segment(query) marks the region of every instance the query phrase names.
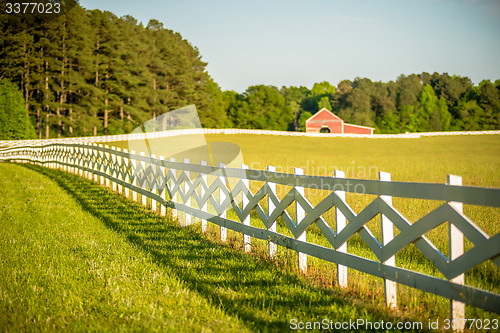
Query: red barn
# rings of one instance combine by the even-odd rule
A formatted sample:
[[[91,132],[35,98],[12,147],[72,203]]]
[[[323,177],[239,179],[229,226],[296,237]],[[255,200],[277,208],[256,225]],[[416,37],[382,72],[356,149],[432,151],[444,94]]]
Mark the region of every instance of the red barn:
[[[374,128],[370,127],[363,126],[344,123],[344,121],[340,118],[325,108],[323,108],[311,117],[306,120],[306,133],[324,133],[347,134],[373,134]]]

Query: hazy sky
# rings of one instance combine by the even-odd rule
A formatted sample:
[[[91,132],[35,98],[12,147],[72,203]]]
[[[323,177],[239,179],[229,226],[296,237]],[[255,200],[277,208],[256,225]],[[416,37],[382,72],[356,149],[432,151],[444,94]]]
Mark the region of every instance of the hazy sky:
[[[167,28],[178,32],[200,50],[203,61],[208,62],[207,71],[224,90],[244,91],[249,86],[259,84],[280,86],[301,85],[311,88],[314,83],[326,80],[335,85],[342,80],[367,77],[374,81],[385,81],[394,80],[401,74],[444,72],[470,77],[475,84],[484,79],[500,80],[500,0],[365,0],[343,1],[329,0],[297,1],[247,0],[243,1],[217,0],[154,1],[120,0],[80,0],[83,8],[108,10],[119,16],[130,14],[146,26],[149,19],[156,18]]]

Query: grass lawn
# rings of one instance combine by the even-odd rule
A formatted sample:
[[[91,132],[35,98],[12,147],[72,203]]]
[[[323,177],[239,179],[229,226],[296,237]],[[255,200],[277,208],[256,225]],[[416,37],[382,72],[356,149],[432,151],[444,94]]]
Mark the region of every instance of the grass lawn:
[[[39,167],[0,163],[0,222],[2,230],[0,234],[0,331],[38,330],[45,331],[121,331],[125,330],[156,331],[279,331],[288,329],[290,320],[309,321],[326,319],[338,321],[361,318],[371,321],[396,321],[410,318],[402,313],[390,312],[382,307],[375,307],[352,296],[348,290],[322,289],[283,266],[255,256],[246,255],[230,246],[212,242],[198,232],[198,226],[184,228],[123,197],[78,176]]]
[[[333,176],[334,169],[344,170],[347,178],[378,179],[378,171],[390,172],[394,181],[438,183],[445,183],[448,173],[462,176],[464,185],[491,187],[500,187],[500,135],[433,137],[424,137],[417,139],[312,138],[251,135],[206,135],[207,142],[230,142],[240,146],[245,163],[255,169],[265,169],[267,165],[275,165],[278,171],[293,173],[293,167],[301,167],[307,175]],[[428,316],[446,318],[449,314],[449,300],[401,286],[398,289],[398,303],[409,311],[414,311],[420,318]],[[484,289],[500,293],[500,269],[489,261],[465,274],[466,283]],[[500,232],[500,209],[464,205],[464,213],[491,236]],[[395,255],[397,266],[406,268],[441,277],[428,260],[412,245]],[[393,198],[393,205],[413,223],[444,202]],[[350,285],[361,297],[378,299],[371,292],[379,290],[378,301],[383,304],[382,289],[382,280],[349,269]],[[444,254],[448,254],[447,223],[425,234]],[[348,251],[364,257],[375,258],[359,236],[354,236],[348,244]],[[376,197],[368,195],[347,194],[347,202],[358,213]],[[327,280],[333,280],[335,276],[330,264],[311,258],[310,265],[322,271],[322,275],[331,274]],[[327,242],[314,226],[308,234],[308,242],[329,246]],[[500,318],[497,314],[490,314],[467,306],[466,317]],[[366,224],[376,237],[381,241],[380,216]],[[306,190],[306,195],[312,203],[318,203],[328,193],[316,193]],[[332,209],[323,216],[334,229],[335,214]],[[278,221],[278,232],[290,234],[282,222]],[[282,250],[286,258],[296,258],[286,250]],[[465,251],[473,245],[466,240]],[[282,195],[289,189],[282,188]],[[400,232],[395,227],[395,236]]]
[[[206,135],[207,142],[230,142],[240,146],[245,163],[256,169],[265,169],[268,164],[276,166],[278,172],[293,172],[293,167],[302,167],[305,175],[332,176],[335,169],[344,170],[347,178],[378,179],[377,171],[391,172],[393,181],[408,181],[446,183],[446,174],[456,174],[463,177],[464,185],[487,186],[500,187],[500,135],[463,136],[424,137],[416,139],[324,138],[292,137],[253,135]]]
[[[184,147],[195,146],[205,141],[211,144],[225,142],[234,144],[240,147],[244,161],[252,169],[265,169],[267,165],[274,165],[278,172],[292,173],[294,167],[304,168],[304,174],[320,176],[333,175],[333,171],[337,169],[345,171],[347,178],[377,179],[379,171],[391,172],[394,181],[408,181],[446,183],[446,174],[456,174],[462,176],[464,185],[500,187],[500,135],[423,137],[418,139],[403,139],[397,138],[383,139],[324,137],[293,137],[266,135],[219,135],[195,135],[170,138],[152,139],[148,142],[154,149],[153,154],[168,156],[177,151],[180,144]],[[129,142],[110,142],[109,145],[128,149]],[[145,144],[134,143],[134,148],[146,150]],[[225,152],[219,150],[220,155]]]
[[[260,135],[205,135],[206,140],[211,145],[222,142],[230,142],[240,147],[244,161],[253,169],[265,169],[267,165],[274,165],[278,172],[293,173],[293,167],[301,167],[307,175],[332,176],[335,169],[344,170],[347,178],[377,179],[379,171],[390,172],[394,181],[445,183],[447,174],[455,174],[463,177],[463,185],[491,187],[500,187],[500,135],[436,137],[425,137],[418,139],[321,138],[268,136]],[[443,298],[424,293],[401,285],[398,289],[398,304],[406,311],[415,313],[418,318],[446,318],[449,314],[449,301]],[[364,299],[383,305],[382,280],[353,270],[349,270],[351,292]],[[489,261],[466,273],[466,284],[500,293],[500,269]],[[500,209],[464,205],[464,213],[491,236],[500,232]],[[443,278],[430,262],[413,246],[409,246],[396,255],[396,265]],[[393,205],[413,223],[443,203],[435,201],[394,198]],[[335,266],[310,257],[309,264],[312,271],[317,270],[315,278],[321,285],[333,286],[335,278]],[[425,235],[447,256],[448,250],[447,222]],[[358,235],[349,240],[348,252],[369,258],[375,257]],[[347,194],[347,201],[357,214],[373,200],[375,196],[355,194]],[[156,155],[169,156],[173,143],[166,139],[154,139],[149,142]],[[291,269],[296,266],[296,253],[279,247],[281,260]],[[308,242],[329,246],[326,240],[314,226],[308,230]],[[380,217],[376,217],[366,225],[380,241]],[[466,314],[475,318],[484,317],[499,318],[494,314],[489,314],[468,306]],[[313,203],[318,203],[326,194],[306,190],[306,197]],[[322,215],[334,230],[335,217],[333,209]],[[266,251],[266,243],[255,240],[254,250],[264,256]],[[278,219],[278,232],[291,235],[282,221]],[[255,226],[264,227],[257,216],[253,214],[251,223]],[[242,248],[240,235],[232,234],[236,247]],[[109,144],[127,149],[128,142],[116,142]],[[291,188],[277,187],[281,197]],[[213,228],[211,232],[214,239],[218,238],[218,228]],[[262,184],[250,183],[254,193]],[[473,245],[466,240],[464,249],[468,249]],[[228,212],[230,218],[237,219],[234,213]],[[267,203],[263,201],[261,205],[266,209]],[[289,214],[295,216],[292,209]]]

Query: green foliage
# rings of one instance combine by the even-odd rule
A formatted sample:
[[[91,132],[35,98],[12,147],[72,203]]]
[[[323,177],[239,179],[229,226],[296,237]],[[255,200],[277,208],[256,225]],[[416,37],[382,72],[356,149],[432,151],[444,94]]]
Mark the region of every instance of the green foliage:
[[[478,105],[476,100],[470,100],[468,101],[463,99],[459,101],[457,106],[458,114],[456,119],[454,119],[454,123],[453,127],[456,129],[462,128],[469,131],[476,131],[481,129],[480,124],[484,122],[485,113],[483,109]]]
[[[288,87],[283,86],[280,91],[280,93],[285,99],[285,105],[289,107],[293,115],[293,120],[291,124],[289,124],[289,129],[297,131],[299,130],[299,118],[301,113],[305,111],[304,106],[304,101],[307,100],[311,93],[309,89],[303,86],[297,87],[293,86],[286,88]]]
[[[419,129],[423,131],[432,131],[433,129],[440,130],[439,125],[435,123],[431,124],[431,117],[433,122],[436,120],[437,112],[437,107],[438,99],[435,94],[434,91],[430,85],[426,85],[423,90],[421,94],[419,99],[420,105],[418,112],[419,120]]]
[[[331,111],[332,109],[331,101],[336,91],[336,87],[332,85],[326,81],[322,81],[324,82],[315,83],[312,88],[306,99],[302,103],[303,109],[310,112],[314,114],[315,113],[323,108],[326,108]]]
[[[217,84],[210,78],[207,84],[206,95],[206,104],[198,107],[200,117],[200,121],[203,127],[210,128],[224,128],[231,127],[231,122],[226,112],[230,103],[231,103],[230,98],[227,101],[223,92]]]
[[[417,132],[419,129],[420,120],[418,115],[415,111],[414,105],[408,105],[403,108],[402,112],[403,124],[403,130],[406,132]]]
[[[249,87],[244,94],[237,97],[237,100],[230,112],[233,122],[237,127],[244,128],[282,130],[287,130],[289,124],[293,119],[293,114],[291,108],[285,105],[285,100],[276,89],[263,85]]]
[[[305,124],[307,119],[311,117],[312,115],[310,112],[306,111],[302,113],[301,113],[298,121],[299,125],[299,130],[301,131],[305,131],[306,129],[306,124]]]
[[[20,19],[12,16],[0,21],[3,33],[0,39],[0,77],[4,77],[20,87],[31,115],[39,138],[120,133],[128,132],[145,121],[171,110],[195,103],[203,127],[225,127],[300,130],[299,119],[304,112],[315,113],[322,108],[326,108],[350,123],[376,127],[378,133],[392,133],[396,131],[487,130],[500,129],[500,79],[493,83],[487,79],[475,87],[469,78],[443,73],[402,75],[390,82],[373,82],[366,77],[340,81],[336,87],[327,81],[316,82],[310,90],[304,86],[275,88],[258,85],[249,88],[242,94],[224,92],[210,76],[197,48],[154,18],[145,27],[130,16],[118,17],[112,13],[85,9],[76,4],[71,10],[50,19]],[[410,106],[418,117],[410,122]]]
[[[456,104],[456,103],[465,93],[471,89],[472,85],[471,80],[466,77],[454,76],[450,76],[446,73],[439,75],[438,73],[434,73],[429,79],[429,83],[433,88],[436,93],[436,95],[444,99],[450,107]]]
[[[316,96],[333,95],[336,91],[336,87],[332,85],[328,82],[326,81],[322,81],[324,82],[316,83],[314,84],[311,90],[311,95]]]
[[[442,130],[447,131],[450,129],[452,117],[451,113],[448,110],[448,106],[444,98],[440,97],[438,102],[437,105],[438,113],[441,124]]]
[[[399,133],[397,125],[399,120],[398,119],[393,113],[391,109],[378,121],[380,122],[376,125],[382,132],[391,134],[392,133]]]
[[[0,80],[0,139],[7,140],[33,139],[35,134],[33,127],[30,121],[28,112],[25,107],[23,97],[17,86],[5,79]]]
[[[98,10],[85,10],[77,4],[71,11],[48,20],[1,20],[0,26],[4,32],[0,38],[0,77],[6,77],[22,88],[22,96],[28,96],[28,110],[36,116],[36,127],[39,136],[65,136],[116,133],[123,133],[160,114],[190,104],[197,104],[202,125],[210,127],[226,126],[226,112],[220,93],[220,89],[207,73],[199,52],[179,34],[164,28],[161,22],[153,20],[145,27],[130,16],[119,18],[112,13]]]
[[[484,81],[478,86],[473,86],[468,78],[435,73],[433,74],[423,73],[418,75],[400,76],[397,80],[386,83],[372,81],[366,78],[357,78],[353,81],[344,80],[339,83],[337,89],[328,82],[316,83],[310,91],[304,87],[281,87],[280,94],[285,98],[285,106],[289,107],[293,116],[292,120],[288,125],[289,130],[305,130],[304,120],[324,107],[338,115],[346,122],[375,127],[378,133],[387,133],[458,130],[485,130],[500,129],[500,99],[498,86],[500,81],[496,82],[497,86],[488,81]],[[265,119],[272,119],[272,117],[263,118],[260,122],[250,122],[251,114],[259,113],[255,107],[251,113],[247,104],[242,102],[248,100],[248,91],[244,94],[233,94],[227,103],[232,122],[235,127],[247,128],[274,128],[274,119],[266,125]],[[261,104],[261,110],[272,110],[273,99],[268,99],[269,105]],[[280,106],[275,110],[281,110]]]
[[[325,96],[322,96],[318,103],[318,109],[320,110],[324,108],[331,110],[332,108],[331,106],[329,97]]]

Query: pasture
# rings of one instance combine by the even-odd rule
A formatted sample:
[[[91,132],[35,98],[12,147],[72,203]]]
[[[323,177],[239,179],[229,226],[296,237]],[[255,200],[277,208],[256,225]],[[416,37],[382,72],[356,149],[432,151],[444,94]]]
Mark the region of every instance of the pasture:
[[[419,139],[379,139],[331,138],[305,138],[270,136],[230,135],[207,135],[207,142],[231,142],[240,145],[245,162],[253,169],[265,169],[267,165],[274,165],[277,171],[293,173],[293,167],[303,168],[306,175],[332,176],[335,169],[344,170],[347,178],[378,179],[378,170],[391,173],[393,181],[439,183],[446,183],[447,173],[463,176],[463,185],[490,187],[500,187],[500,136],[479,136],[423,137]],[[398,294],[402,307],[423,317],[448,317],[450,301],[399,285]],[[382,280],[349,269],[350,287],[361,297],[383,305]],[[500,269],[488,261],[465,274],[466,283],[500,293]],[[464,213],[491,236],[500,232],[500,209],[493,208],[464,205]],[[393,198],[393,205],[412,222],[416,221],[442,203],[428,200]],[[425,257],[413,246],[396,255],[396,265],[439,276]],[[311,265],[319,270],[314,278],[327,285],[334,281],[333,265],[310,258]],[[444,253],[448,255],[447,223],[425,235]],[[347,201],[358,214],[375,196],[347,193]],[[348,252],[364,256],[371,254],[366,245],[357,237],[348,244]],[[369,228],[380,241],[380,216],[368,223]],[[306,195],[312,203],[318,203],[325,194],[306,190]],[[479,318],[492,315],[467,306],[466,314]],[[293,268],[296,264],[296,255],[282,249],[282,254]],[[308,241],[326,245],[325,240],[315,234],[314,229],[308,236]],[[335,220],[334,211],[325,217],[331,221]],[[466,241],[466,251],[472,244]]]
[[[500,135],[424,137],[417,139],[320,138],[247,135],[206,135],[207,142],[230,142],[238,145],[241,149],[246,164],[255,169],[263,169],[268,165],[275,165],[278,171],[291,173],[294,167],[301,167],[307,175],[333,175],[333,171],[337,168],[346,172],[346,178],[356,178],[377,179],[377,171],[391,172],[393,181],[437,182],[442,183],[446,182],[446,175],[451,173],[462,176],[465,185],[500,187]]]
[[[96,218],[110,233],[122,238],[153,260],[154,269],[174,269],[174,276],[188,292],[187,300],[201,296],[201,301],[208,300],[207,310],[218,324],[224,325],[225,315],[239,319],[222,330],[240,330],[236,325],[253,330],[286,328],[289,319],[296,315],[300,319],[325,318],[347,319],[357,317],[390,320],[443,320],[449,316],[449,300],[402,286],[398,287],[398,310],[385,309],[381,279],[349,269],[349,282],[346,290],[335,286],[336,266],[310,257],[308,274],[299,274],[297,270],[297,253],[278,247],[278,257],[273,263],[267,257],[267,242],[252,239],[252,255],[244,255],[241,250],[243,246],[241,235],[229,230],[228,241],[223,245],[219,240],[219,228],[209,224],[208,239],[199,233],[199,224],[182,229],[131,202],[76,176],[37,167],[24,168],[16,166],[17,170],[7,170],[12,174],[31,172],[30,176],[44,174],[54,179],[55,183],[77,202],[76,211],[80,209]],[[327,176],[337,169],[345,171],[347,178],[377,179],[379,171],[391,172],[393,181],[409,181],[445,183],[447,174],[462,175],[464,185],[499,187],[500,145],[499,136],[435,137],[405,140],[399,139],[310,138],[246,135],[205,135],[213,150],[224,154],[222,142],[231,142],[240,147],[244,161],[253,169],[265,169],[267,165],[275,165],[276,171],[292,173],[294,167],[304,168],[304,174]],[[499,293],[500,275],[498,267],[487,262],[466,273],[466,284]],[[487,208],[465,205],[463,212],[491,236],[499,232],[499,209]],[[8,197],[2,197],[2,212],[19,217],[14,225],[37,218],[21,200],[27,195],[13,185]],[[396,265],[440,277],[430,262],[412,245],[396,254]],[[415,221],[438,206],[440,202],[421,200],[394,198],[394,206],[411,221]],[[447,223],[425,235],[447,256]],[[348,242],[348,252],[368,258],[373,254],[356,234]],[[357,214],[373,199],[373,195],[347,194],[347,201]],[[155,154],[168,156],[173,142],[152,139],[148,144],[155,145]],[[499,318],[499,316],[467,306],[466,318]],[[307,241],[326,246],[326,241],[317,228],[308,228]],[[8,252],[32,251],[8,243],[8,232],[1,245],[6,258]],[[306,196],[314,205],[325,196],[321,191],[306,190]],[[367,223],[374,236],[380,239],[380,216]],[[205,269],[207,256],[213,259],[212,248],[218,251],[231,251],[217,256],[217,262]],[[38,204],[52,207],[46,215],[58,214],[54,204],[56,196]],[[46,227],[33,233],[30,239],[43,238],[52,239],[54,235],[44,235]],[[20,283],[18,275],[13,275],[5,283],[16,294],[12,286]],[[274,289],[276,274],[285,274],[283,285]],[[278,232],[290,235],[282,220],[278,218]],[[19,208],[14,215],[7,208],[16,202],[3,203],[17,199]],[[335,220],[335,212],[329,211],[323,215],[328,224]],[[22,269],[14,262],[9,262],[4,271]],[[297,299],[295,282],[299,284],[305,299]],[[251,220],[252,225],[262,227],[262,223],[254,213]],[[38,308],[42,318],[47,308],[35,302],[33,308]],[[109,142],[115,146],[128,149],[128,142]],[[289,190],[279,184],[277,194],[281,197]],[[195,320],[192,327],[204,327],[204,320]],[[58,255],[47,253],[45,260],[50,261]],[[31,298],[24,295],[19,303],[26,308],[22,301]],[[235,217],[235,213],[228,210],[228,218]],[[260,271],[259,264],[272,271]],[[61,215],[51,221],[55,224],[61,219]],[[465,241],[466,251],[472,244]],[[126,215],[132,211],[133,221]],[[265,209],[267,204],[264,200],[260,203]],[[22,264],[29,266],[31,258]],[[62,325],[53,327],[76,327]],[[36,269],[32,269],[37,280]]]
[[[445,183],[447,174],[455,174],[463,177],[463,185],[490,187],[500,187],[500,136],[477,136],[427,137],[416,139],[315,138],[247,135],[205,135],[207,142],[212,145],[222,142],[230,142],[239,146],[246,164],[252,169],[265,169],[267,165],[275,166],[278,172],[293,173],[293,167],[303,168],[306,175],[331,176],[336,169],[345,171],[347,178],[377,179],[379,170],[391,173],[393,181],[440,183]],[[398,290],[399,307],[415,314],[421,318],[446,318],[449,314],[449,300],[401,286]],[[383,305],[382,280],[350,269],[349,274],[351,292],[373,304]],[[490,262],[486,262],[465,274],[466,283],[483,289],[500,292],[500,270]],[[497,222],[500,218],[500,209],[465,205],[464,213],[491,236],[500,232],[500,226]],[[396,255],[396,265],[402,267],[441,277],[430,262],[415,247],[410,246]],[[443,203],[438,201],[394,198],[393,205],[413,223]],[[335,285],[336,265],[309,258],[310,277],[321,285],[331,287]],[[447,223],[425,234],[444,255],[448,255]],[[357,214],[370,203],[374,196],[347,193],[347,201]],[[348,252],[367,257],[373,254],[359,237],[355,237],[348,243]],[[292,270],[296,270],[297,253],[278,247],[280,260]],[[150,143],[155,149],[155,153],[168,155],[172,143],[162,138],[156,142],[153,138]],[[308,242],[323,245],[328,243],[314,227],[307,237]],[[367,223],[369,228],[380,241],[380,216]],[[312,203],[317,203],[324,197],[324,193],[306,189],[306,195]],[[496,316],[468,306],[466,314],[478,317]],[[253,250],[266,257],[266,242],[255,240]],[[243,247],[241,235],[230,232],[230,240],[238,249]],[[278,232],[290,235],[283,222],[278,219]],[[331,222],[335,219],[334,211],[330,211],[323,216]],[[252,218],[252,225],[264,227],[255,214]],[[219,238],[218,228],[213,227],[210,231],[214,240]],[[278,186],[278,194],[284,195],[289,189]],[[127,149],[127,142],[109,143]],[[466,240],[465,249],[471,248],[472,244]],[[261,205],[265,208],[268,202],[262,201]]]
[[[0,185],[4,189],[0,201],[1,226],[0,243],[0,330],[5,331],[190,331],[210,332],[281,331],[288,329],[290,319],[348,321],[353,318],[362,318],[373,322],[409,319],[364,304],[346,291],[325,290],[281,266],[260,258],[246,255],[230,246],[210,242],[193,227],[181,228],[169,219],[162,218],[134,202],[79,176],[35,166],[24,166],[0,163]]]

